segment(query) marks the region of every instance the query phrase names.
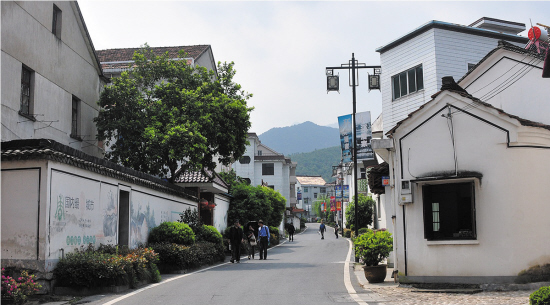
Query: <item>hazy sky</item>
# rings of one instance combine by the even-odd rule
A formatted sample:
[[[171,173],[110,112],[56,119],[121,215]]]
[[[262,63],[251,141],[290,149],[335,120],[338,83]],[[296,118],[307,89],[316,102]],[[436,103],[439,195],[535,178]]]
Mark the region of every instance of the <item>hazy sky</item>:
[[[248,103],[255,108],[251,115],[252,126],[250,132],[263,133],[271,128],[288,126],[308,121],[321,125],[336,125],[338,116],[352,113],[352,91],[348,84],[348,76],[346,70],[340,70],[340,93],[326,93],[325,67],[348,63],[353,52],[358,61],[367,65],[380,65],[379,53],[374,50],[390,42],[432,20],[468,25],[482,17],[489,17],[528,24],[550,24],[550,1],[523,2],[501,1],[432,2],[360,1],[346,2],[340,1],[304,2],[272,1],[250,2],[222,1],[218,2],[160,1],[100,1],[87,0],[78,2],[96,50],[115,48],[134,48],[147,43],[153,47],[211,44],[215,60],[223,62],[235,62],[236,73],[235,80],[246,91],[254,95]],[[371,111],[373,122],[381,112],[381,95],[379,91],[368,92],[366,71],[361,71],[357,91],[357,111]]]

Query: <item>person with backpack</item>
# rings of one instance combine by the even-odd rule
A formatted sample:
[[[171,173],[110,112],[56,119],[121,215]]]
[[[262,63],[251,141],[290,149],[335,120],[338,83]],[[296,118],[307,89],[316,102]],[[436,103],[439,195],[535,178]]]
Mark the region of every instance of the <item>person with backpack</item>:
[[[257,222],[259,223],[258,234],[259,242],[260,246],[259,248],[260,260],[266,260],[267,258],[267,248],[270,241],[270,236],[269,229],[268,227],[264,225],[262,219]]]
[[[324,239],[324,232],[326,231],[326,227],[324,223],[324,220],[321,220],[321,225],[320,223],[319,231],[321,235],[321,239]]]

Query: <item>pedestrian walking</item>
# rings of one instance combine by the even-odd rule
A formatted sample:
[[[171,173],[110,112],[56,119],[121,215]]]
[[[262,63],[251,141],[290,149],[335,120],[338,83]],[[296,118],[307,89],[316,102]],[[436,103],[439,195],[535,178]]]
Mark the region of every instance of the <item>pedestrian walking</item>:
[[[239,222],[239,220],[235,220],[234,225],[230,229],[229,235],[231,246],[232,253],[232,257],[230,261],[232,264],[235,261],[240,264],[240,256],[241,244],[244,240],[243,235],[243,231]]]
[[[247,239],[249,247],[248,248],[249,250],[248,255],[248,259],[252,258],[251,257],[251,255],[253,260],[254,258],[255,247],[257,244],[257,240],[255,235],[254,228],[251,226],[248,227]]]
[[[287,227],[287,229],[289,236],[289,241],[293,241],[293,237],[295,232],[295,226],[294,228],[293,224],[289,223]]]
[[[339,225],[336,223],[334,227],[334,232],[336,236],[336,239],[338,239],[338,231]]]
[[[320,223],[319,231],[321,235],[321,239],[324,239],[324,232],[326,231],[326,227],[324,223],[324,220],[321,220],[321,225]]]
[[[259,251],[260,253],[260,260],[266,260],[267,258],[267,248],[269,244],[270,240],[270,236],[269,229],[267,226],[265,226],[262,220],[259,220],[258,236],[260,245]]]

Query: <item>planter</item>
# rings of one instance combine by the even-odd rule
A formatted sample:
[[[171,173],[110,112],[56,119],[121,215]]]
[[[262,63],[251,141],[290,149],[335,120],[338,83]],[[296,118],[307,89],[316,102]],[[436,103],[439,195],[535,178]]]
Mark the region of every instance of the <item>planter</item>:
[[[387,274],[387,265],[385,264],[380,264],[382,265],[374,266],[363,266],[363,268],[365,276],[369,283],[380,283],[384,282],[385,279]]]

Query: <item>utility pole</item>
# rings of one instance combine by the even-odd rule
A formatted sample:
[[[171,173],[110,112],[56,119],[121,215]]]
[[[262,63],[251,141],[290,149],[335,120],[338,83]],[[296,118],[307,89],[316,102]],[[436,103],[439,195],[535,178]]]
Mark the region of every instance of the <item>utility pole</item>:
[[[354,53],[352,53],[352,60],[347,64],[343,64],[339,67],[326,67],[327,83],[327,91],[339,91],[339,78],[335,75],[333,70],[344,69],[350,71],[351,69],[351,83],[353,98],[352,130],[353,140],[353,151],[352,155],[353,161],[353,180],[355,204],[355,222],[354,226],[355,236],[358,236],[358,198],[357,175],[357,151],[356,128],[356,69],[374,69],[374,74],[369,76],[369,89],[380,89],[379,75],[381,66],[367,66],[363,64],[356,63]]]

